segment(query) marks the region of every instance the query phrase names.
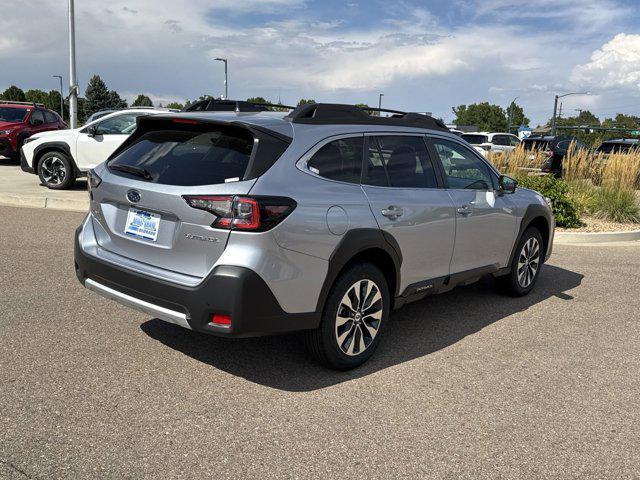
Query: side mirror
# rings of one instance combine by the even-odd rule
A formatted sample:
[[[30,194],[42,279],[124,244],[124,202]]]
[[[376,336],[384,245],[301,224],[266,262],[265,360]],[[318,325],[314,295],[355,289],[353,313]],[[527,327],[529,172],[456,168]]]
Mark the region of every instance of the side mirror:
[[[516,190],[518,184],[516,180],[510,177],[503,175],[501,175],[499,179],[499,188],[502,193],[514,193]]]
[[[90,137],[95,137],[98,133],[97,127],[94,125],[95,126],[88,127],[86,131],[87,135]]]

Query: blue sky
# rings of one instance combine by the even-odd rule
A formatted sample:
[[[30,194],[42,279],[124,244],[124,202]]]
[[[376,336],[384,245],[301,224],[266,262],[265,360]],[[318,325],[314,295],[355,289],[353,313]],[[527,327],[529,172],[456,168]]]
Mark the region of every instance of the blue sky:
[[[383,92],[385,106],[415,111],[430,111],[450,122],[452,106],[485,100],[505,106],[516,96],[534,125],[550,118],[554,93],[589,91],[591,95],[565,98],[562,106],[567,115],[576,114],[575,109],[590,109],[602,118],[619,112],[640,114],[640,18],[631,0],[540,0],[520,3],[508,0],[393,1],[363,0],[137,0],[119,1],[77,0],[78,77],[82,91],[91,75],[98,72],[109,86],[129,98],[144,92],[158,102],[193,98],[205,93],[216,95],[223,93],[223,66],[212,59],[220,55],[229,58],[231,98],[259,95],[292,103],[303,97],[324,101],[377,103],[378,93]],[[0,63],[10,67],[0,69],[0,89],[14,83],[25,88],[56,88],[51,75],[61,73],[67,76],[66,3],[60,0],[25,0],[18,9],[15,1],[0,0]]]

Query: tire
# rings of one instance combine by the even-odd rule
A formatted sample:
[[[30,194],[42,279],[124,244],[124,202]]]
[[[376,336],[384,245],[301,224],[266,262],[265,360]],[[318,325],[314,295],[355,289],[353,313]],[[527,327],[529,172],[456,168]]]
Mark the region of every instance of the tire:
[[[500,289],[506,294],[517,297],[527,295],[534,287],[539,275],[544,260],[543,243],[542,236],[538,229],[534,227],[530,227],[522,235],[516,247],[515,254],[510,272],[504,276],[495,279]]]
[[[72,163],[68,156],[63,153],[56,151],[52,151],[44,154],[40,159],[38,163],[38,175],[43,185],[51,189],[58,190],[69,189],[75,181],[75,171]]]
[[[307,345],[313,357],[321,363],[336,370],[349,370],[366,362],[374,353],[388,319],[390,308],[390,294],[386,278],[375,265],[368,263],[358,263],[344,271],[335,281],[325,302],[321,322],[318,328],[307,333]],[[368,295],[362,295],[361,291],[368,291]],[[364,296],[364,306],[361,300]]]

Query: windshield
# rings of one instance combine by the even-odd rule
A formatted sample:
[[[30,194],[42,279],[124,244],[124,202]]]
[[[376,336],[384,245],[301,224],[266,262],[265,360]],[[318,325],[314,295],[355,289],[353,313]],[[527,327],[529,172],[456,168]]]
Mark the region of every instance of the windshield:
[[[220,184],[242,180],[247,169],[254,144],[254,137],[246,130],[234,128],[221,128],[211,131],[184,131],[172,130],[148,132],[107,164],[120,174],[131,175],[125,169],[142,171],[149,177],[148,181],[159,184],[189,186]]]
[[[479,145],[485,143],[487,143],[488,139],[488,137],[484,135],[472,134],[464,134],[460,136],[469,143],[473,145]]]
[[[9,122],[22,122],[28,114],[28,109],[3,107],[0,107],[0,121]]]

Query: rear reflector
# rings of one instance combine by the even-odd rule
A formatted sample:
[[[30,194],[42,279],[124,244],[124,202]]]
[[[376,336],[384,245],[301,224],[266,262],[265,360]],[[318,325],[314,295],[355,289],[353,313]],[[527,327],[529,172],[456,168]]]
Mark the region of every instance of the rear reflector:
[[[230,327],[231,325],[231,318],[229,315],[213,314],[211,317],[211,324],[218,326]]]
[[[217,217],[211,227],[223,229],[256,232],[261,232],[269,230],[284,220],[295,208],[297,204],[294,200],[284,197],[259,197],[237,196],[193,195],[182,196],[188,204],[193,208],[204,210],[211,213]]]

